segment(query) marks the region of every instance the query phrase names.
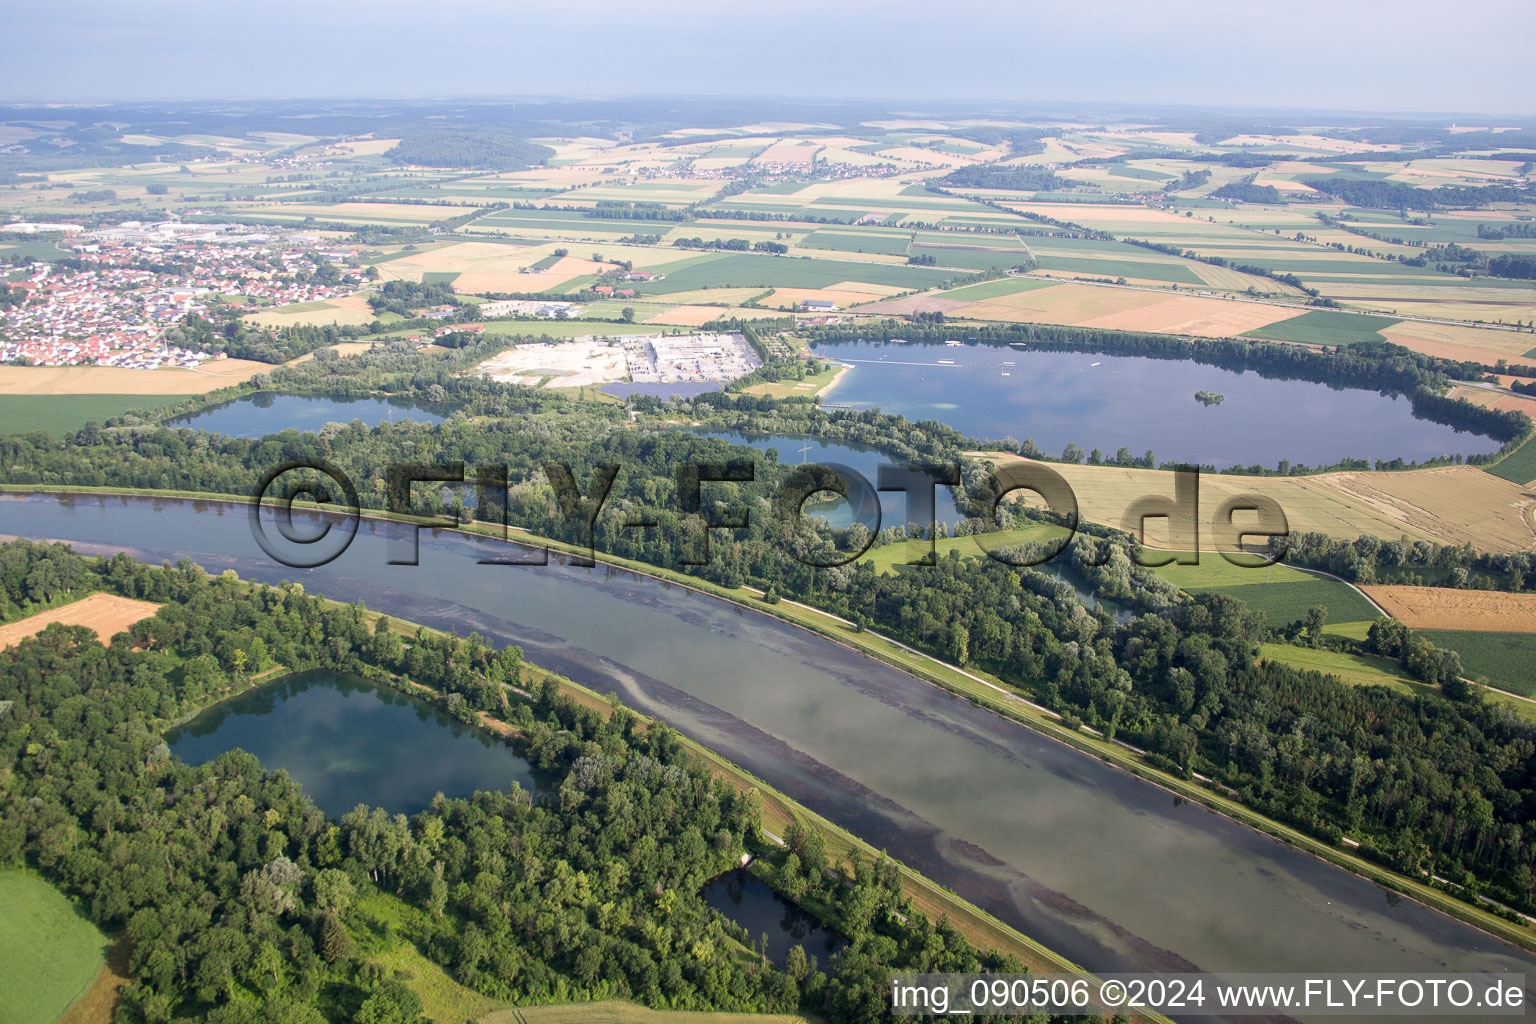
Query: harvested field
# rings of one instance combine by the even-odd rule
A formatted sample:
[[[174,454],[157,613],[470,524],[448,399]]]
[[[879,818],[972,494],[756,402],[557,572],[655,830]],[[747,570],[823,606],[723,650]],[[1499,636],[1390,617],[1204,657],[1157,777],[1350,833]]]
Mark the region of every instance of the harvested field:
[[[671,309],[647,318],[644,322],[650,324],[681,326],[701,326],[734,312],[730,307],[705,305],[685,305]]]
[[[286,327],[298,324],[337,324],[345,326],[365,325],[373,321],[376,316],[363,294],[355,294],[334,299],[285,305],[248,315],[245,321],[264,327]]]
[[[120,367],[85,366],[44,366],[38,367],[0,366],[0,394],[21,395],[70,395],[91,394],[136,395],[183,395],[202,394],[241,383],[258,374],[271,372],[274,368],[271,364],[239,359],[212,361],[197,369],[173,368],[143,370]]]
[[[96,593],[61,607],[47,610],[0,627],[0,649],[8,648],[40,632],[53,623],[86,626],[94,631],[105,646],[113,635],[146,618],[153,616],[161,608],[158,604],[102,593]]]
[[[1485,389],[1462,386],[1457,386],[1451,390],[1449,397],[1465,400],[1481,407],[1504,411],[1517,411],[1522,412],[1536,420],[1536,398],[1518,395],[1511,395]]]
[[[1510,552],[1536,549],[1536,526],[1531,521],[1536,492],[1468,465],[1390,473],[1337,473],[1298,477],[1254,477],[1229,474],[1202,474],[1200,487],[1202,549],[1214,547],[1208,519],[1228,496],[1259,493],[1275,500],[1286,514],[1291,531],[1314,531],[1347,538],[1370,534],[1390,540],[1404,536],[1447,544],[1470,543],[1481,552]],[[1119,527],[1129,503],[1147,494],[1172,495],[1172,474],[1158,470],[1051,463],[1073,488],[1085,519]],[[1022,457],[989,453],[985,456],[1001,463]],[[1148,537],[1152,544],[1161,540],[1154,529]]]
[[[501,293],[522,293],[559,292],[566,283],[572,281],[579,275],[551,270],[532,273],[483,271],[462,273],[454,280],[453,289],[460,294]]]
[[[1195,335],[1205,337],[1230,337],[1290,316],[1291,310],[1273,306],[1188,296],[1179,296],[1154,300],[1138,307],[1081,321],[1079,325],[1109,329]]]
[[[961,315],[1018,322],[1035,322],[1123,330],[1186,334],[1207,337],[1231,337],[1295,314],[1285,307],[1193,296],[1160,294],[1156,292],[1068,283],[1045,289],[1000,297],[968,307]]]
[[[1381,331],[1387,340],[1425,354],[1459,360],[1477,360],[1492,364],[1501,359],[1519,359],[1531,346],[1532,335],[1516,332],[1446,324],[1406,321]]]
[[[1507,551],[1530,550],[1536,545],[1536,525],[1531,518],[1536,510],[1536,494],[1530,489],[1489,474],[1474,466],[1453,466],[1397,473],[1342,473],[1313,478],[1348,502],[1363,504],[1384,517],[1400,523],[1404,534],[1422,533],[1442,543],[1470,543],[1480,551]]]
[[[1415,629],[1531,633],[1536,633],[1536,594],[1390,585],[1361,587],[1375,600],[1406,625]]]
[[[810,288],[774,288],[772,294],[761,300],[763,305],[784,309],[791,309],[809,300],[821,300],[833,302],[840,308],[846,308],[853,305],[872,302],[885,297],[881,292],[851,290],[841,287],[816,289]]]

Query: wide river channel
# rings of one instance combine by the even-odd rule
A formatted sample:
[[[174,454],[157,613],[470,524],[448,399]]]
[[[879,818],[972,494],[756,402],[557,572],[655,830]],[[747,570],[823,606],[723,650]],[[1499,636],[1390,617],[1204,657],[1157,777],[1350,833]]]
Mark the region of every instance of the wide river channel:
[[[322,569],[296,570],[271,562],[255,544],[245,506],[174,499],[0,494],[0,535],[69,541],[88,554],[124,550],[151,563],[189,556],[213,572],[234,567],[245,579],[301,581],[307,589],[426,624],[521,645],[530,659],[660,717],[824,815],[1090,969],[1248,971],[1536,971],[1536,958],[1219,816],[865,656],[767,616],[654,579],[608,568],[574,569],[552,556],[548,568],[476,564],[506,547],[452,532],[421,531],[419,566],[389,566],[387,537],[407,528],[365,520],[347,553]]]

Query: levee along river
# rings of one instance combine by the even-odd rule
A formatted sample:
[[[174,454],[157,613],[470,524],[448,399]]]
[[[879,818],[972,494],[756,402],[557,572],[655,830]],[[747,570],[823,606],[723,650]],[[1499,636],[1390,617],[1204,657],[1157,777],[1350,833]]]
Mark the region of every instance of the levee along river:
[[[244,505],[175,499],[6,494],[0,497],[0,534],[66,541],[91,554],[123,550],[151,562],[190,557],[214,573],[228,568],[259,581],[299,580],[309,590],[426,624],[521,645],[530,659],[660,717],[816,810],[1091,970],[1254,971],[1536,971],[1535,959],[1475,930],[1259,834],[856,652],[766,616],[659,580],[605,567],[481,565],[477,560],[505,553],[505,545],[448,531],[421,531],[419,566],[388,565],[388,539],[407,527],[365,520],[347,553],[322,569],[296,570],[274,563],[255,545]]]

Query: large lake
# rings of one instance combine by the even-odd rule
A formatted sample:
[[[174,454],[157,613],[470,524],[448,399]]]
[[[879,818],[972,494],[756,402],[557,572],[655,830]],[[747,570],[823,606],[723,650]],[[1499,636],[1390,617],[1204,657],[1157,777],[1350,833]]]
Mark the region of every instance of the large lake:
[[[432,626],[522,645],[530,659],[664,719],[812,808],[1074,960],[1096,970],[1317,971],[1536,971],[1536,957],[1290,848],[874,660],[766,616],[658,580],[604,567],[590,570],[479,565],[503,545],[449,532],[422,531],[419,566],[387,565],[390,544],[406,527],[366,521],[346,554],[323,568],[295,571],[270,562],[254,543],[245,506],[183,500],[13,494],[0,496],[0,534],[70,540],[86,552],[125,550],[150,562],[189,556],[215,572],[230,568],[261,581],[299,580],[309,590]]]
[[[466,725],[419,700],[353,676],[313,670],[276,680],[216,705],[166,736],[171,751],[190,763],[202,764],[238,747],[258,757],[267,770],[285,769],[326,814],[336,818],[360,804],[410,815],[426,809],[438,791],[449,797],[465,797],[478,790],[508,790],[514,781],[531,794],[539,787],[531,766],[502,741]]]
[[[328,422],[345,424],[358,419],[371,427],[387,421],[407,421],[439,423],[446,419],[447,412],[404,399],[396,398],[341,396],[323,396],[259,393],[215,406],[169,422],[167,426],[192,428],[245,438],[257,438],[291,429],[303,432],[317,432]]]
[[[827,406],[901,414],[910,420],[935,419],[978,439],[1032,439],[1041,450],[1055,456],[1075,442],[1085,454],[1098,447],[1110,459],[1122,445],[1138,458],[1150,448],[1157,459],[1228,468],[1257,464],[1272,467],[1284,458],[1295,464],[1332,465],[1346,458],[1422,461],[1441,455],[1496,452],[1499,442],[1413,416],[1408,399],[1365,390],[1337,390],[1315,382],[1274,380],[1191,362],[1070,352],[1025,351],[993,346],[858,342],[817,345],[817,354],[853,367],[824,399]],[[1194,398],[1199,390],[1224,395],[1221,404],[1205,405]]]

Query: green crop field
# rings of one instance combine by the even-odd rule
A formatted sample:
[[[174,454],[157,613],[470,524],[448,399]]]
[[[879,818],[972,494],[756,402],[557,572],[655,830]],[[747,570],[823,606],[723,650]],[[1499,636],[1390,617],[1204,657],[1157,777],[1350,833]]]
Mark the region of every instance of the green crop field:
[[[1536,481],[1536,436],[1534,436],[1495,465],[1485,467],[1487,472],[1518,484],[1525,484]]]
[[[1043,254],[1038,257],[1039,266],[1044,269],[1102,277],[1118,277],[1137,278],[1186,284],[1203,285],[1204,281],[1186,265],[1163,262],[1070,257]]]
[[[1420,630],[1416,632],[1440,647],[1452,650],[1461,656],[1465,675],[1473,680],[1484,676],[1491,685],[1527,696],[1536,696],[1536,678],[1529,667],[1536,662],[1536,634],[1522,634],[1475,631]]]
[[[1266,584],[1245,584],[1203,588],[1203,592],[1223,593],[1238,599],[1265,614],[1267,622],[1271,627],[1279,627],[1304,618],[1312,606],[1324,606],[1330,623],[1347,623],[1365,621],[1378,618],[1379,614],[1369,601],[1344,583],[1326,579],[1311,580]]]
[[[966,286],[943,293],[942,298],[968,302],[981,302],[996,298],[1054,286],[1056,282],[1042,279],[1022,278],[1008,278]]]
[[[1242,585],[1273,584],[1315,581],[1319,578],[1284,564],[1278,564],[1256,568],[1232,564],[1218,552],[1201,552],[1199,564],[1193,565],[1170,564],[1152,569],[1159,577],[1185,590],[1212,588],[1225,588]]]
[[[1039,524],[976,536],[939,539],[933,543],[937,558],[943,560],[951,551],[963,558],[986,556],[980,542],[984,538],[987,548],[991,550],[1018,545],[1031,541],[1049,543],[1067,535],[1063,528],[1048,524]],[[908,540],[872,548],[858,561],[871,563],[877,572],[894,572],[904,565],[929,554],[929,541]]]
[[[146,412],[185,400],[188,396],[178,395],[86,394],[82,395],[0,395],[0,433],[21,433],[41,431],[55,437],[62,437],[85,426],[89,422],[101,423],[129,412]]]
[[[1003,270],[1028,263],[1027,255],[1020,249],[995,249],[954,245],[941,246],[937,245],[919,244],[912,247],[912,255],[932,256],[940,266],[960,268],[973,271],[994,269]]]
[[[0,871],[0,959],[0,1020],[8,1024],[52,1024],[93,981],[104,964],[107,940],[90,922],[78,915],[68,898],[39,877],[25,871]]]
[[[1401,322],[1398,318],[1327,311],[1313,311],[1248,332],[1244,337],[1335,346],[1352,344],[1365,341],[1387,341],[1378,331]]]
[[[819,230],[799,241],[801,247],[853,252],[903,255],[907,254],[910,237],[907,233],[885,231],[881,232],[867,232]]]

